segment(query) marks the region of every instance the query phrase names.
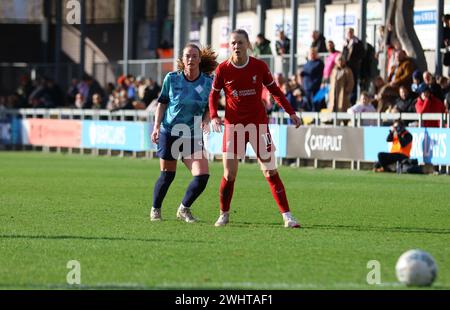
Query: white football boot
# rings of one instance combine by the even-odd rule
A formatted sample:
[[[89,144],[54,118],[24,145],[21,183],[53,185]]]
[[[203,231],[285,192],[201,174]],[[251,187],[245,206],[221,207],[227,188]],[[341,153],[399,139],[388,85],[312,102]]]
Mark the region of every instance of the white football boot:
[[[161,214],[161,210],[160,208],[156,208],[152,207],[151,209],[150,216],[150,220],[153,221],[161,221],[162,219]]]
[[[224,226],[229,223],[229,212],[222,212],[222,210],[218,219],[215,224],[216,227],[220,227]]]
[[[181,205],[178,209],[177,212],[177,218],[184,221],[188,223],[193,223],[197,221],[197,219],[193,217],[190,208],[187,208]]]
[[[284,227],[287,228],[299,228],[301,227],[299,223],[297,221],[290,213],[291,212],[287,212],[282,214],[284,222]]]

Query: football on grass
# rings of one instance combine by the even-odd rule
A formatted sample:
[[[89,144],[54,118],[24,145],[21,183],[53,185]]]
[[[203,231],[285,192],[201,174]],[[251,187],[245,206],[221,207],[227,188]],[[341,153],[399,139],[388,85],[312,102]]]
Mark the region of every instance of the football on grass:
[[[436,278],[437,272],[437,267],[434,258],[428,253],[422,250],[414,249],[415,250],[410,250],[401,255],[398,260],[396,266],[396,273],[397,277],[400,282],[409,286],[430,286]]]

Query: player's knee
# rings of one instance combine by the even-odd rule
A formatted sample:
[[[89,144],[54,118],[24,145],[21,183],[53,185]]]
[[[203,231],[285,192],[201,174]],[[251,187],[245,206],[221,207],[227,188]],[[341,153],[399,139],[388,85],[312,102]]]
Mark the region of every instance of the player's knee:
[[[265,177],[271,177],[277,174],[278,173],[276,169],[272,169],[274,170],[263,170],[263,173]]]
[[[236,178],[236,172],[231,171],[227,170],[224,172],[224,176],[225,180],[229,181],[230,182],[234,181]]]
[[[208,182],[209,176],[209,174],[204,174],[202,175],[194,176],[194,181],[199,189],[204,190],[206,187]]]
[[[172,183],[173,179],[174,180],[176,173],[175,171],[161,171],[160,178],[160,180],[164,182],[165,183]]]

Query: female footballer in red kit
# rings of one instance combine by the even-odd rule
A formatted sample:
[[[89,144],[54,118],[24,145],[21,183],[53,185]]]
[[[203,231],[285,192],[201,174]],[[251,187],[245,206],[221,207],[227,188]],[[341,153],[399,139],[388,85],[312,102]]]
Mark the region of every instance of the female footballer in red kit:
[[[302,122],[286,99],[283,93],[275,83],[268,67],[264,62],[248,55],[250,44],[249,38],[246,31],[239,29],[231,32],[230,39],[231,57],[219,65],[216,70],[216,74],[209,100],[209,105],[212,129],[216,132],[221,132],[223,123],[217,112],[219,99],[221,90],[224,90],[226,102],[224,123],[223,156],[224,173],[220,187],[220,215],[214,226],[225,226],[229,221],[229,211],[234,189],[234,183],[237,175],[239,159],[245,156],[246,144],[250,143],[257,156],[261,168],[270,186],[272,194],[282,215],[285,228],[300,228],[299,224],[291,214],[285,190],[276,168],[275,159],[275,150],[269,131],[267,114],[261,99],[263,85],[268,89],[278,104],[289,114],[293,124],[298,128]]]

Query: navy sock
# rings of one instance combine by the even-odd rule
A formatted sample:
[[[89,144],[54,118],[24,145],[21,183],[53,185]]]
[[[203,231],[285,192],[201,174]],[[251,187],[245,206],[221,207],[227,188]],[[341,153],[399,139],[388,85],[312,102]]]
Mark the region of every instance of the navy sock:
[[[171,184],[175,177],[175,171],[161,171],[160,177],[158,179],[155,185],[153,195],[153,207],[156,208],[161,208],[162,204],[162,203]]]
[[[195,176],[189,185],[187,189],[184,197],[182,201],[183,206],[186,207],[190,207],[193,203],[200,195],[204,190],[206,187],[208,180],[209,176],[210,175],[206,174],[205,175]]]

